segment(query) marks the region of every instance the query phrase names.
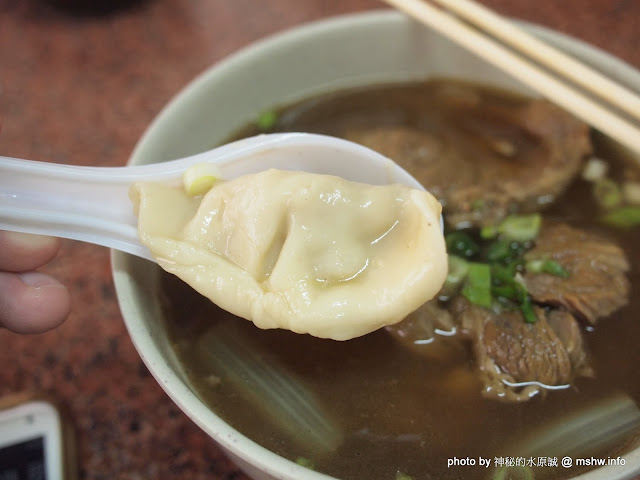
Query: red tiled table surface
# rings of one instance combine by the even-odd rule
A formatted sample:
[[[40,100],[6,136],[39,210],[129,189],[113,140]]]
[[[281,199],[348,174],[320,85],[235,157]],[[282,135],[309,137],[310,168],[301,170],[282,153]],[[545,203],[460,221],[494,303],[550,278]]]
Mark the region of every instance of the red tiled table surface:
[[[116,15],[97,18],[81,18],[64,15],[36,0],[0,0],[0,155],[87,165],[123,165],[141,133],[165,103],[199,72],[239,48],[266,35],[304,22],[338,14],[385,6],[375,0],[149,0]],[[108,250],[67,240],[58,258],[47,269],[71,287],[74,309],[68,321],[55,331],[37,336],[21,336],[0,330],[0,395],[28,390],[52,395],[71,413],[77,432],[80,477],[94,480],[123,478],[202,479],[246,479],[203,432],[182,414],[151,377],[132,346],[119,313],[111,278]],[[548,26],[588,41],[640,68],[640,1],[629,0],[483,0],[488,5],[505,14]]]

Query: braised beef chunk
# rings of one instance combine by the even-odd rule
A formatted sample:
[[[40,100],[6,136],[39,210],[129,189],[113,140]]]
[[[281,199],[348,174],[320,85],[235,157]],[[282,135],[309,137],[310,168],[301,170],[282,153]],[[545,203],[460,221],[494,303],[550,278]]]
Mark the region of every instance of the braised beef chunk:
[[[581,326],[573,315],[563,310],[554,309],[548,311],[546,319],[551,328],[561,341],[567,353],[574,372],[574,377],[579,376],[593,376],[593,371],[588,361],[588,357]]]
[[[567,384],[570,380],[572,371],[569,356],[561,341],[549,326],[545,318],[543,309],[535,308],[538,321],[532,324],[525,324],[518,315],[511,312],[505,312],[497,316],[491,321],[485,323],[482,339],[482,346],[500,369],[509,374],[518,382],[537,381],[547,385]]]
[[[464,351],[466,347],[455,338],[456,328],[451,312],[440,305],[436,299],[428,302],[397,324],[386,326],[385,330],[408,350],[432,360],[441,360]]]
[[[455,331],[455,325],[451,313],[446,309],[440,306],[438,300],[432,300],[424,304],[418,309],[409,315],[399,323],[385,327],[388,332],[399,339],[412,343],[430,340],[436,336],[438,330],[449,332]]]
[[[485,359],[489,359],[498,369],[511,377],[511,382],[525,382],[536,381],[549,385],[566,384],[571,378],[571,366],[569,354],[559,338],[547,323],[544,309],[536,307],[535,311],[538,321],[530,324],[523,322],[522,317],[517,311],[507,310],[495,313],[488,309],[471,304],[465,300],[456,301],[456,315],[465,332],[472,338],[477,359]],[[485,361],[480,360],[479,364],[485,364]]]
[[[524,280],[530,294],[535,301],[543,304],[561,306],[591,323],[595,323],[598,319],[609,315],[627,303],[630,287],[626,274],[629,268],[629,264],[623,251],[619,246],[595,234],[563,224],[545,221],[534,248],[525,255],[525,260],[550,259],[561,265],[569,274],[568,278],[542,273],[525,273]]]
[[[468,91],[469,101],[457,101],[449,117],[424,125],[401,126],[392,125],[373,128],[352,129],[346,136],[350,140],[363,144],[391,158],[416,175],[417,179],[443,203],[446,222],[453,227],[463,225],[482,226],[496,223],[510,213],[537,211],[555,199],[567,186],[580,170],[585,157],[591,150],[588,127],[557,107],[543,100],[497,103],[473,98],[473,91]],[[466,98],[458,92],[458,98]]]
[[[549,310],[539,307],[534,308],[537,319],[536,323],[525,323],[519,312],[512,310],[497,312],[472,304],[462,298],[457,298],[452,305],[452,311],[464,335],[471,339],[476,363],[485,382],[485,395],[511,401],[525,400],[542,389],[540,385],[555,386],[569,384],[577,375],[591,375],[590,369],[580,327],[574,316],[563,310]]]

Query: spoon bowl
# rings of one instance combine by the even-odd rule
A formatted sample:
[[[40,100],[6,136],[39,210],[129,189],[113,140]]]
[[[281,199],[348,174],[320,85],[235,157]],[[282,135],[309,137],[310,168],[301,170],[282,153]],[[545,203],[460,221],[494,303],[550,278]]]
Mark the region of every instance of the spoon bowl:
[[[347,180],[376,185],[398,183],[425,190],[418,181],[391,160],[374,151],[355,143],[329,136],[303,133],[285,133],[260,135],[236,141],[186,158],[155,164],[125,167],[94,167],[72,166],[0,157],[0,229],[14,231],[49,235],[101,245],[152,260],[151,252],[138,241],[137,222],[129,196],[129,187],[137,181],[180,182],[183,174],[190,166],[201,163],[214,163],[219,168],[222,178],[227,180],[268,169],[293,170],[340,176]]]

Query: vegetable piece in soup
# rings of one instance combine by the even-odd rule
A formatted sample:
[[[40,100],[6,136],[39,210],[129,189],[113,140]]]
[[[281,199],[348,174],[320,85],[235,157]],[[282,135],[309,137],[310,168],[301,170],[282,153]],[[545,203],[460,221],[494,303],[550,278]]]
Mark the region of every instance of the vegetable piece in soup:
[[[441,206],[430,193],[396,184],[379,186],[350,182],[335,176],[273,170],[218,183],[202,198],[190,198],[183,189],[161,184],[141,183],[134,185],[132,192],[138,210],[140,238],[164,269],[176,275],[225,310],[254,322],[259,328],[282,328],[319,337],[343,340],[363,335],[384,326],[398,322],[438,293],[447,275],[447,255],[440,224]]]

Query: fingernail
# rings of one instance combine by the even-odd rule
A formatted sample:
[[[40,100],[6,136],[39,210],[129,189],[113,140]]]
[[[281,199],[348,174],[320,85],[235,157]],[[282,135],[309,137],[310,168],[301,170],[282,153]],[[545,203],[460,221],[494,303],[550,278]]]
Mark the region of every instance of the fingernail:
[[[17,274],[23,282],[31,287],[39,289],[45,287],[66,288],[62,284],[50,276],[42,273],[36,272],[30,272],[24,273]]]
[[[35,250],[47,247],[58,240],[53,237],[43,235],[23,233],[21,232],[5,232],[11,242],[11,243]]]

